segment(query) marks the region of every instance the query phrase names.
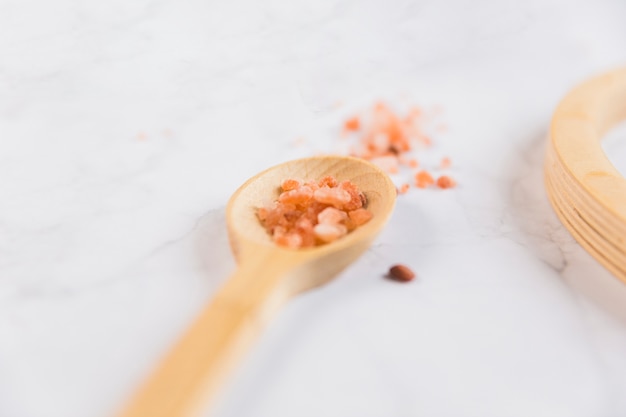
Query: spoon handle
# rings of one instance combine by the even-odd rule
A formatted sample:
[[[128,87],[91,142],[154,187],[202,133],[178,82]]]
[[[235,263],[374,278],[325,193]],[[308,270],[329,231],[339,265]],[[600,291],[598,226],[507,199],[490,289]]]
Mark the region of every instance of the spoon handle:
[[[275,268],[240,268],[227,281],[211,302],[200,314],[141,389],[118,417],[186,417],[199,414],[205,407],[239,357],[243,354],[276,311],[287,300],[287,293],[281,279],[285,272]]]

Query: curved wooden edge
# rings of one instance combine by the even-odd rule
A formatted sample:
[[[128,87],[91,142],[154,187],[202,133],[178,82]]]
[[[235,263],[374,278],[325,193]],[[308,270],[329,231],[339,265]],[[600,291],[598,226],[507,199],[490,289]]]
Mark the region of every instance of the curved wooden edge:
[[[549,199],[561,221],[584,248],[616,276],[626,282],[626,180],[608,159],[601,145],[601,140],[608,130],[621,120],[626,119],[626,67],[588,80],[572,90],[560,103],[554,113],[550,128],[550,134],[545,162],[545,181]]]
[[[556,194],[549,191],[549,198],[554,207],[556,213],[560,220],[567,228],[579,244],[592,256],[597,260],[614,275],[621,280],[626,282],[626,271],[619,265],[606,256],[606,254],[602,249],[595,246],[597,239],[602,239],[595,236],[591,236],[588,229],[582,228],[578,226],[574,216],[565,212],[562,208],[562,206],[557,203]],[[551,187],[546,178],[546,187]]]
[[[618,278],[626,282],[626,271],[624,267],[626,264],[626,254],[618,252],[609,244],[599,232],[582,217],[580,212],[574,208],[568,200],[558,192],[547,175],[545,180],[549,198],[561,222],[565,225],[572,235],[583,248]]]
[[[553,116],[550,128],[550,141],[554,151],[562,164],[580,187],[593,199],[599,202],[603,208],[619,218],[622,223],[626,223],[626,181],[608,159],[601,145],[601,141],[606,132],[618,122],[626,118],[626,67],[600,76],[583,83],[571,91],[558,106]]]
[[[546,172],[553,184],[553,190],[562,196],[567,198],[570,206],[584,213],[586,222],[596,229],[607,241],[626,254],[626,224],[619,222],[619,219],[611,215],[595,200],[592,199],[577,186],[575,182],[557,162],[552,162],[555,164],[552,168],[550,175]],[[550,156],[545,159],[550,161]]]

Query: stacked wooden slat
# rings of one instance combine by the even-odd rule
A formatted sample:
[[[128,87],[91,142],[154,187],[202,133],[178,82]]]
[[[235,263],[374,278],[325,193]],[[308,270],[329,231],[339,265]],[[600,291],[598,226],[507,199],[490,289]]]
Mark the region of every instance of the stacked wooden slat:
[[[557,107],[551,122],[545,168],[545,178],[548,195],[559,218],[582,246],[617,277],[626,282],[626,181],[608,159],[601,146],[601,141],[606,132],[617,123],[626,118],[626,69],[620,69],[589,80],[572,90]]]

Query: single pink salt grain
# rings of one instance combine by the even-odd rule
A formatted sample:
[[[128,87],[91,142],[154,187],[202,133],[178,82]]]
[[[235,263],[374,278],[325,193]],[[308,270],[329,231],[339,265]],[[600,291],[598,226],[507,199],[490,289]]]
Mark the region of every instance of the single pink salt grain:
[[[357,227],[366,223],[372,218],[372,214],[368,210],[361,208],[360,209],[354,210],[349,212],[348,215],[350,219],[354,222]]]
[[[456,186],[456,183],[451,177],[444,175],[438,178],[436,183],[439,188],[444,189],[452,188]]]
[[[347,203],[351,202],[351,197],[349,193],[345,190],[338,188],[321,187],[313,193],[313,198],[317,201],[321,203],[328,204],[340,208]]]
[[[303,242],[302,236],[296,233],[291,233],[285,234],[281,233],[274,235],[274,240],[278,245],[296,249],[302,246],[302,240]]]
[[[345,212],[337,209],[333,207],[328,207],[321,211],[318,215],[318,223],[323,224],[337,224],[341,222],[346,220],[348,216]]]
[[[347,131],[358,131],[360,128],[360,122],[359,117],[355,116],[345,121],[344,125],[344,129]]]
[[[336,187],[338,183],[336,179],[332,176],[325,176],[318,182],[318,186],[321,187],[325,187],[323,186],[334,188],[332,187]]]
[[[364,206],[366,202],[366,199],[363,193],[361,193],[357,186],[353,183],[349,181],[344,181],[339,184],[339,188],[346,191],[350,194],[350,200],[348,203],[344,204],[343,209],[347,211],[355,210]]]
[[[288,191],[296,189],[300,187],[301,183],[300,181],[296,179],[289,178],[284,180],[281,183],[281,189],[284,191]]]
[[[399,194],[403,194],[407,193],[410,188],[410,186],[408,183],[404,183],[398,188],[397,189],[397,193]]]
[[[312,230],[314,223],[312,220],[303,215],[295,222],[295,227],[300,230],[307,231]]]
[[[420,170],[422,171],[417,172],[414,177],[415,179],[415,185],[419,188],[426,188],[434,184],[434,180],[432,176],[429,172],[425,170]]]
[[[307,186],[303,186],[298,188],[287,191],[283,193],[279,196],[279,202],[289,204],[299,204],[301,205],[306,203],[313,198],[314,194],[313,190]]]
[[[305,183],[305,185],[314,191],[320,188],[320,186],[317,181],[309,181]]]
[[[269,210],[266,208],[262,207],[257,210],[257,214],[258,218],[262,221],[265,221],[267,218],[269,214]]]
[[[314,227],[314,232],[316,237],[322,241],[328,243],[336,240],[341,237],[347,233],[347,229],[345,226],[338,224],[319,224]]]

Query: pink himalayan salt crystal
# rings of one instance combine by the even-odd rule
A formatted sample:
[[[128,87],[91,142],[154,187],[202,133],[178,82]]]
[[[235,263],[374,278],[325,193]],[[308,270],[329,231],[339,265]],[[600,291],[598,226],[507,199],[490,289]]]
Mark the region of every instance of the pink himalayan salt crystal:
[[[295,226],[296,228],[302,230],[309,231],[307,230],[312,230],[314,226],[315,225],[313,221],[304,215],[303,215],[296,221]]]
[[[262,222],[264,222],[267,218],[269,214],[269,210],[267,208],[263,207],[262,207],[257,210],[257,215],[259,219]]]
[[[326,186],[332,188],[337,186],[338,184],[337,180],[332,176],[324,176],[318,183],[318,187],[322,187]]]
[[[336,188],[322,187],[317,190],[313,193],[313,197],[316,201],[334,206],[340,208],[351,201],[351,195],[345,190],[340,188]]]
[[[368,210],[361,208],[359,208],[359,209],[351,211],[348,214],[349,218],[353,221],[356,226],[358,226],[362,225],[366,223],[372,218],[372,214]]]
[[[340,224],[326,224],[322,223],[315,225],[314,230],[315,236],[320,240],[326,243],[334,241],[347,234],[347,227]]]
[[[295,205],[283,204],[276,202],[268,208],[256,213],[260,219],[265,218],[261,221],[265,224],[267,229],[272,235],[274,232],[274,228],[279,227],[277,226],[283,227],[287,226],[292,215],[288,214],[293,212],[296,207]]]
[[[314,192],[310,187],[306,186],[301,187],[284,192],[280,195],[278,200],[280,203],[301,205],[305,204],[314,197]]]
[[[343,189],[350,194],[350,201],[342,206],[343,210],[348,211],[355,210],[364,206],[366,202],[365,196],[361,193],[356,185],[349,181],[344,181],[339,184],[339,188]]]
[[[345,212],[337,209],[333,207],[327,207],[322,211],[318,214],[317,219],[318,219],[318,223],[323,224],[337,224],[342,222],[346,220],[349,216]]]
[[[281,188],[284,188],[277,201],[268,206],[259,208],[256,214],[277,245],[292,249],[311,247],[336,240],[371,218],[371,214],[363,207],[366,202],[365,196],[361,193],[356,185],[348,181],[338,182],[333,176],[327,176],[318,181],[309,181],[305,182],[295,179],[288,179],[281,182]],[[319,202],[315,197],[316,193],[323,200]],[[355,212],[350,217],[349,212]]]
[[[300,181],[296,179],[289,178],[284,180],[281,183],[281,189],[284,191],[290,191],[296,189],[301,186],[301,181]]]
[[[315,191],[320,188],[320,185],[315,181],[309,181],[305,183],[305,185],[312,189],[314,191]]]
[[[296,249],[302,246],[303,241],[303,237],[297,233],[287,233],[285,234],[281,233],[279,234],[275,234],[273,237],[274,242],[281,246],[283,246],[291,248]]]

